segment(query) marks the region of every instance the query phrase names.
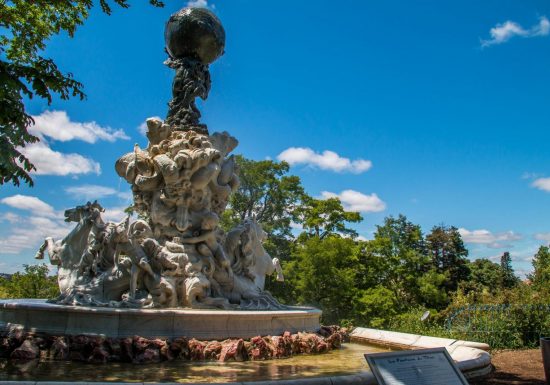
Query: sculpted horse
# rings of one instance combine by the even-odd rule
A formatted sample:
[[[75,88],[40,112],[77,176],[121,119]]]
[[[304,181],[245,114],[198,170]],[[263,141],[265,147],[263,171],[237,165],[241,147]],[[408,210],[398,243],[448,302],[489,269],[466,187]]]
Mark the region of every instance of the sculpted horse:
[[[78,271],[82,256],[87,247],[89,234],[93,227],[101,220],[100,215],[104,210],[102,206],[96,201],[92,203],[88,202],[84,205],[69,209],[64,212],[66,222],[77,222],[76,227],[66,236],[63,239],[55,241],[51,237],[47,237],[39,249],[35,256],[36,259],[43,259],[45,250],[48,252],[50,264],[58,266],[58,282],[61,293],[63,294],[73,286],[78,277]]]
[[[284,308],[269,293],[264,291],[265,283],[265,276],[277,273],[277,281],[283,281],[284,279],[280,263],[277,258],[271,258],[262,244],[268,237],[254,217],[246,220],[228,233],[225,241],[224,248],[234,273],[231,292],[229,296],[231,301],[241,302],[239,307],[253,309]],[[223,282],[222,278],[218,279]]]

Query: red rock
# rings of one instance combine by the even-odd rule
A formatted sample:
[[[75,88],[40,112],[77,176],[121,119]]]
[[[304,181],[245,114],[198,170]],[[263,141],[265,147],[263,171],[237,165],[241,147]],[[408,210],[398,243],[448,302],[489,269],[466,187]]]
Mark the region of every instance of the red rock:
[[[284,338],[279,336],[273,336],[272,338],[271,336],[271,341],[270,346],[272,354],[270,355],[274,358],[282,358],[288,356],[287,353],[285,346]]]
[[[57,337],[53,342],[50,349],[51,351],[51,355],[53,359],[60,360],[64,360],[68,359],[69,355],[69,346],[65,338],[63,337]]]
[[[178,358],[183,359],[189,359],[189,341],[184,337],[179,337],[175,339],[170,343],[170,349],[173,355]]]
[[[323,353],[329,351],[330,349],[329,345],[323,340],[320,337],[317,341],[316,348],[316,352],[321,353]]]
[[[120,361],[121,351],[121,349],[120,340],[116,338],[109,338],[105,340],[105,344],[107,349],[110,353],[110,357],[109,360],[112,361]]]
[[[8,338],[2,338],[0,342],[0,358],[5,358],[9,357],[9,356],[13,350],[13,349],[10,343],[10,339]]]
[[[206,346],[206,343],[199,341],[195,339],[191,339],[188,344],[189,348],[189,355],[191,360],[195,361],[204,360],[204,350]]]
[[[91,353],[94,347],[90,342],[90,337],[83,335],[76,335],[78,336],[73,336],[69,338],[69,349],[71,353],[76,352],[81,352],[84,357],[88,357]]]
[[[252,347],[250,351],[251,357],[249,357],[253,360],[263,360],[271,357],[271,351],[266,342],[261,336],[252,337],[251,341]]]
[[[95,363],[105,363],[108,361],[109,353],[103,346],[98,346],[93,349],[92,353],[88,359],[88,362]]]
[[[133,362],[134,360],[134,354],[135,356],[133,345],[133,339],[131,338],[124,338],[119,341],[120,345],[120,357],[121,361],[128,362]]]
[[[222,349],[222,345],[220,342],[216,341],[211,341],[209,342],[208,342],[204,350],[204,356],[206,360],[212,359],[213,360],[217,360],[219,357]]]
[[[154,345],[152,341],[142,337],[138,336],[134,336],[133,339],[133,343],[134,349],[138,352],[142,352],[144,351],[151,346]]]
[[[152,348],[147,348],[141,353],[135,356],[133,363],[156,363],[160,362],[160,353],[158,348],[150,347]]]
[[[7,337],[14,343],[18,346],[22,344],[25,339],[25,333],[22,327],[11,327],[8,332]]]
[[[20,360],[31,360],[39,357],[40,351],[38,347],[32,339],[26,339],[23,343],[10,354],[10,358]]]
[[[335,333],[326,338],[326,341],[332,349],[337,349],[341,347],[342,341],[342,337],[340,333]]]
[[[243,339],[237,340],[227,340],[222,343],[222,348],[218,360],[224,362],[231,360],[242,361],[246,360],[249,355],[245,347],[245,343]]]
[[[159,351],[160,357],[162,361],[171,361],[175,358],[171,350],[170,351],[170,347],[166,342],[165,345],[160,348]]]
[[[287,332],[283,333],[282,338],[284,346],[285,352],[285,356],[291,356],[293,353],[292,341],[292,337],[290,332],[286,331]]]

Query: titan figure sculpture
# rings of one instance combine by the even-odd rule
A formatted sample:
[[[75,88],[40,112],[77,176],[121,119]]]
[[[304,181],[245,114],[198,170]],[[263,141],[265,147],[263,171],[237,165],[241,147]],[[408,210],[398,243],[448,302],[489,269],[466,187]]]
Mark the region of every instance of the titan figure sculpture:
[[[58,279],[61,295],[54,301],[58,304],[140,308],[154,307],[169,308],[175,307],[274,310],[285,308],[264,290],[265,275],[276,273],[279,280],[283,280],[279,260],[270,257],[261,244],[267,235],[253,217],[226,233],[219,228],[220,218],[227,205],[229,197],[239,184],[234,157],[229,155],[239,142],[226,132],[210,134],[206,125],[200,123],[200,113],[195,104],[196,97],[207,99],[211,84],[208,66],[224,53],[225,32],[218,18],[209,10],[201,8],[184,8],[170,17],[165,30],[166,51],[169,57],[164,64],[175,70],[171,99],[166,120],[151,118],[147,120],[148,146],[144,149],[136,145],[133,150],[117,159],[115,171],[131,185],[134,200],[133,209],[140,219],[132,220],[128,217],[119,223],[104,222],[101,215],[104,210],[98,202],[90,202],[66,211],[66,221],[76,222],[76,227],[62,240],[47,238],[36,255],[40,260],[47,251],[51,263],[58,266]]]

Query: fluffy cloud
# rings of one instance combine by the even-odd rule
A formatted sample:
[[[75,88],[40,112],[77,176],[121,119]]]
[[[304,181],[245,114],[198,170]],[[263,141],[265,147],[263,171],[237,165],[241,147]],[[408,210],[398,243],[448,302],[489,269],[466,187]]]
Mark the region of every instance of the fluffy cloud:
[[[36,197],[18,194],[12,196],[6,197],[0,200],[0,202],[14,208],[22,210],[29,211],[34,214],[40,216],[50,217],[54,217],[57,215],[53,207],[45,202]],[[9,221],[15,219],[14,214],[7,213],[8,218],[4,217]]]
[[[27,211],[28,215],[19,215],[9,212],[3,215],[1,219],[17,226],[10,226],[9,232],[3,232],[0,238],[0,248],[4,254],[18,254],[23,251],[37,249],[43,241],[45,237],[50,236],[57,238],[62,238],[70,231],[71,225],[65,222],[62,213],[55,210],[52,206],[36,197],[19,194],[3,198],[0,202],[8,206],[21,210]]]
[[[550,242],[550,232],[546,233],[538,233],[534,234],[534,239],[543,241]]]
[[[366,195],[357,191],[347,189],[338,194],[326,191],[321,192],[322,199],[339,198],[346,211],[354,211],[366,213],[371,212],[380,212],[386,209],[386,205],[375,193],[368,195]]]
[[[107,208],[104,213],[103,212],[101,216],[105,221],[109,221],[117,223],[121,222],[128,214],[123,211],[127,208],[125,207],[113,207],[111,208]]]
[[[21,254],[26,251],[36,251],[42,243],[46,237],[53,237],[55,240],[64,238],[74,227],[76,223],[68,223],[64,221],[64,215],[62,210],[56,211],[52,206],[36,197],[17,194],[9,197],[3,198],[0,202],[8,206],[29,212],[24,215],[20,215],[10,212],[6,213],[0,217],[0,221],[10,223],[9,230],[0,233],[0,248],[3,253],[16,255]],[[106,208],[101,217],[106,221],[120,222],[126,215],[124,212],[124,207]]]
[[[360,159],[355,160],[351,160],[348,158],[342,157],[338,154],[332,151],[326,150],[321,153],[317,153],[310,148],[298,147],[291,147],[280,153],[277,158],[280,161],[285,161],[292,165],[305,164],[313,167],[317,167],[324,170],[329,170],[337,172],[349,172],[357,174],[367,171],[372,167],[372,161]]]
[[[100,164],[91,159],[75,153],[63,153],[53,150],[43,141],[27,145],[19,150],[26,156],[27,156],[37,169],[35,174],[40,175],[58,175],[63,176],[70,175],[94,173],[99,175],[101,172]]]
[[[60,141],[81,140],[88,143],[94,143],[99,140],[103,140],[113,142],[118,139],[129,139],[122,129],[114,130],[108,127],[102,127],[95,122],[72,122],[65,111],[44,111],[41,115],[33,116],[35,123],[28,129],[31,133],[41,138],[46,136],[54,140]]]
[[[504,232],[498,233],[493,233],[487,230],[483,229],[470,231],[464,228],[459,228],[459,232],[463,239],[466,243],[477,244],[482,244],[488,247],[493,248],[501,248],[512,247],[512,245],[505,243],[522,239],[522,236],[511,231]]]
[[[55,239],[61,239],[69,233],[74,224],[65,223],[61,218],[49,218],[37,216],[29,216],[27,217],[20,217],[20,221],[17,226],[12,227],[9,234],[2,234],[0,237],[0,247],[3,253],[8,254],[20,254],[21,252],[30,250],[33,251],[38,249],[46,237],[52,237]]]
[[[72,196],[81,198],[85,200],[93,200],[115,195],[123,199],[129,200],[133,195],[129,192],[121,192],[109,187],[104,186],[85,184],[87,185],[73,186],[69,187],[64,190]]]
[[[206,0],[189,0],[187,4],[188,7],[195,7],[208,8],[209,6],[208,1]]]
[[[532,186],[543,191],[550,192],[550,178],[537,178],[539,179],[534,180],[531,185]]]
[[[520,25],[512,21],[507,21],[504,23],[498,24],[490,30],[491,39],[485,40],[481,40],[482,47],[487,47],[493,45],[501,44],[506,42],[515,36],[527,38],[541,36],[546,36],[550,34],[550,22],[544,15],[539,19],[539,23],[536,24],[529,29],[525,29]]]

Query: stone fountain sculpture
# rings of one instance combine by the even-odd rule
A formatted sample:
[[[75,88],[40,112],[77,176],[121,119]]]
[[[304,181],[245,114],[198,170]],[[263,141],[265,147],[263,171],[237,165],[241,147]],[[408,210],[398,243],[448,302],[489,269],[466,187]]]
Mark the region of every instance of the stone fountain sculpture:
[[[66,221],[77,223],[76,227],[62,240],[47,238],[37,253],[37,258],[42,259],[46,250],[51,263],[58,266],[58,278],[61,295],[55,300],[56,304],[111,307],[148,308],[206,308],[272,310],[285,309],[264,289],[265,275],[276,273],[278,280],[283,280],[279,260],[271,258],[261,245],[266,235],[254,218],[250,218],[225,234],[219,227],[220,218],[228,203],[229,196],[239,185],[234,157],[229,155],[239,142],[226,132],[210,134],[206,125],[199,123],[200,113],[195,104],[196,97],[206,99],[210,89],[209,65],[224,53],[225,32],[218,18],[208,10],[200,8],[185,8],[170,17],[165,30],[166,50],[169,56],[165,64],[176,71],[166,120],[151,118],[147,120],[148,147],[143,149],[136,145],[132,151],[122,156],[115,164],[116,172],[131,185],[134,199],[133,210],[140,218],[132,221],[129,216],[120,223],[105,222],[100,215],[104,210],[98,202],[90,203],[65,211]]]

